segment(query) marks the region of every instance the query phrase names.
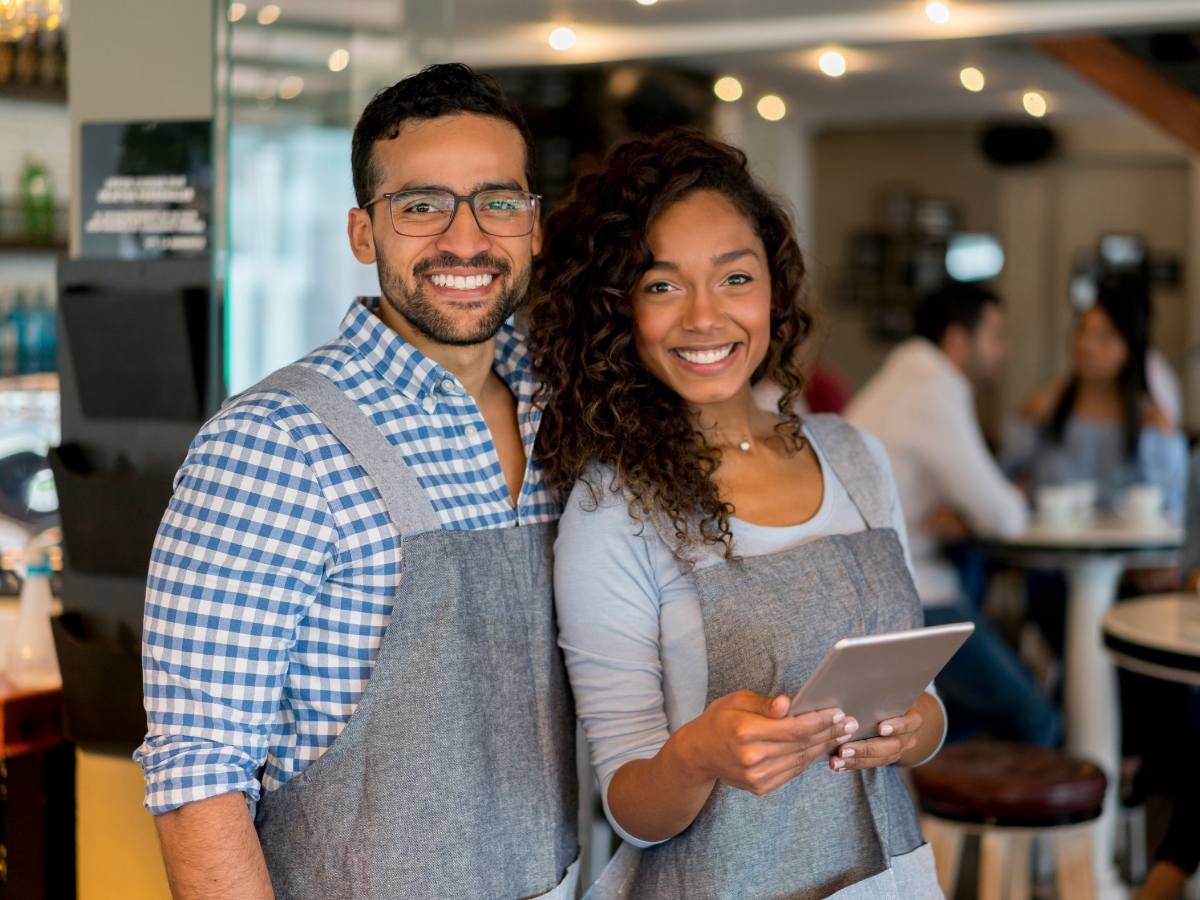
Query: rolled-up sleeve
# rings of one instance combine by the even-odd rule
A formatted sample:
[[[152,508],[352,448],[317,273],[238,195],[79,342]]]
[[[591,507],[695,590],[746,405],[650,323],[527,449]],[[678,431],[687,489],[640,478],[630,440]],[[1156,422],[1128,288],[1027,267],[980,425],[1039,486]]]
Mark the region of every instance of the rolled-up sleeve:
[[[282,701],[297,625],[311,605],[337,545],[337,529],[312,470],[291,438],[265,415],[219,417],[198,435],[176,479],[174,494],[156,536],[148,578],[143,631],[143,676],[148,735],[134,757],[145,770],[147,807],[154,815],[225,792],[242,791],[257,800],[260,789],[258,775],[287,708]]]

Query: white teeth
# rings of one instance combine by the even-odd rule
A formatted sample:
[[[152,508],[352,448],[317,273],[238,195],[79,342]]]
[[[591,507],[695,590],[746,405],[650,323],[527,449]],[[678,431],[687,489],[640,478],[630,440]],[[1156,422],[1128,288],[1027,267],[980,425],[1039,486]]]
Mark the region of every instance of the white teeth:
[[[443,274],[436,274],[429,276],[431,282],[435,285],[460,290],[471,290],[488,285],[492,282],[494,276],[490,273],[470,276],[459,276]]]
[[[710,364],[718,362],[728,357],[734,349],[735,344],[730,344],[723,347],[702,351],[687,351],[680,349],[675,351],[685,360],[694,364]]]

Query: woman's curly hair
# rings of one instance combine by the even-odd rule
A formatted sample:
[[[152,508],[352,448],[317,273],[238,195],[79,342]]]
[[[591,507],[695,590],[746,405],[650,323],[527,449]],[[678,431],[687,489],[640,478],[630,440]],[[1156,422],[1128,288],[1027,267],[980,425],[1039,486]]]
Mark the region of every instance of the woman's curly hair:
[[[562,501],[577,480],[584,480],[597,503],[602,486],[593,481],[596,463],[611,467],[628,500],[629,513],[640,523],[649,519],[674,528],[678,547],[722,544],[725,558],[733,558],[729,519],[734,509],[720,499],[713,477],[721,457],[697,429],[683,398],[649,374],[636,349],[630,297],[653,260],[647,232],[664,210],[698,190],[719,192],[747,217],[765,247],[771,282],[770,342],[767,355],[752,377],[753,384],[770,376],[783,390],[777,409],[784,421],[777,429],[792,448],[801,447],[800,421],[793,408],[804,384],[796,352],[809,335],[813,319],[806,306],[805,266],[788,213],[748,173],[746,154],[693,128],[679,128],[619,146],[612,152],[603,171],[579,178],[568,201],[547,218],[543,251],[535,267],[533,297],[528,313],[533,372],[541,383],[538,401],[545,407],[536,446],[548,488]],[[676,556],[684,565],[691,561],[677,550]]]

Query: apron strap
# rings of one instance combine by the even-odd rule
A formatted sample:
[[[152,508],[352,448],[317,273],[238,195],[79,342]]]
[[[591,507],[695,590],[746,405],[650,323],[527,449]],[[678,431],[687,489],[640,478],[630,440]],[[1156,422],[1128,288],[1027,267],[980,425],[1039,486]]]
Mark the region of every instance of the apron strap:
[[[828,413],[804,416],[803,422],[870,529],[891,528],[892,520],[887,488],[883,473],[856,428],[837,415]]]
[[[390,518],[402,536],[441,530],[441,521],[412,470],[405,462],[399,450],[392,445],[356,403],[331,380],[310,366],[294,363],[271,374],[247,391],[275,390],[285,392],[307,407],[350,452],[355,462],[374,482],[381,495]]]

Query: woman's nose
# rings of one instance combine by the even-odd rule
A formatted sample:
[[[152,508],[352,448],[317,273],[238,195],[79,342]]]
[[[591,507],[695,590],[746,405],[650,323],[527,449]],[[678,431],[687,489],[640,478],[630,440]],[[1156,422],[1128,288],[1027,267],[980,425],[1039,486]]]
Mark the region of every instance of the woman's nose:
[[[681,325],[685,330],[699,332],[708,332],[722,325],[725,317],[719,299],[712,292],[702,289],[692,293],[681,319]]]

